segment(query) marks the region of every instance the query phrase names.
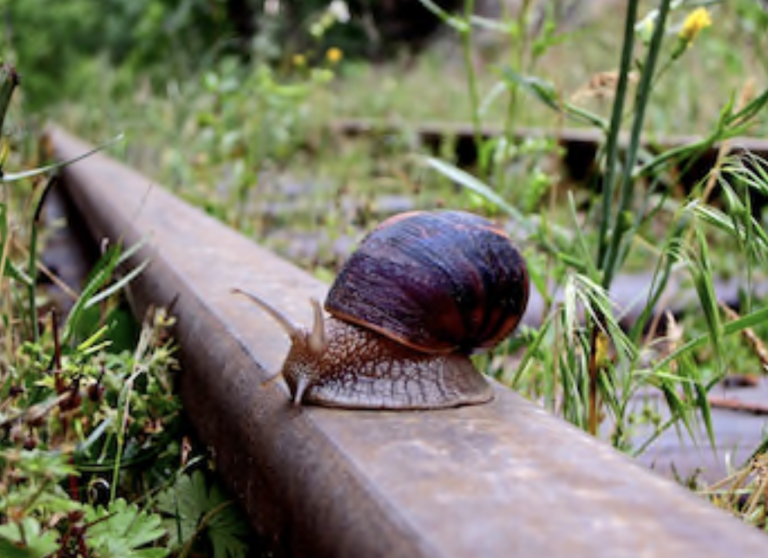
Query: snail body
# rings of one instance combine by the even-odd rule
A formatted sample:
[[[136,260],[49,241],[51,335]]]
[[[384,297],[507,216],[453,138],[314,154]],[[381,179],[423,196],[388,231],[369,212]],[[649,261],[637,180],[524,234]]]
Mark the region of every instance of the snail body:
[[[294,343],[283,367],[282,375],[288,385],[296,405],[302,402],[326,406],[350,408],[441,408],[488,401],[493,396],[490,386],[475,369],[467,356],[455,353],[433,355],[413,349],[370,330],[332,317],[324,320],[327,343],[321,352],[306,351],[310,343]]]
[[[279,375],[288,385],[294,404],[309,403],[333,407],[389,409],[433,409],[488,402],[493,396],[492,389],[468,358],[474,350],[492,347],[514,332],[528,301],[528,278],[525,262],[506,234],[492,223],[476,215],[460,211],[410,212],[387,219],[367,236],[341,270],[329,293],[324,307],[331,316],[326,318],[318,302],[313,300],[314,325],[311,331],[294,324],[256,296],[244,292],[281,323],[291,339],[291,347]]]

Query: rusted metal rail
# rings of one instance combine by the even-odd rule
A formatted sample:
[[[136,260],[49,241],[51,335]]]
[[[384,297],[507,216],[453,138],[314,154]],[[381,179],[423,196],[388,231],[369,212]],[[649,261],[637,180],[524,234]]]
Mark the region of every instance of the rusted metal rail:
[[[324,285],[168,193],[147,178],[102,154],[65,168],[64,185],[95,238],[146,243],[136,259],[152,262],[130,289],[135,312],[142,314],[148,305],[174,305],[182,366],[181,393],[188,413],[204,441],[214,447],[221,472],[276,555],[375,557],[549,556],[594,557],[674,556],[678,558],[763,556],[768,545],[766,538],[674,484],[652,474],[614,450],[551,416],[506,388],[496,385],[496,400],[487,405],[432,412],[363,412],[288,406],[287,391],[279,382],[263,383],[279,366],[289,343],[266,315],[230,291],[234,287],[247,287],[286,311],[296,322],[309,322],[309,297],[324,294]],[[49,140],[56,158],[66,159],[82,153],[90,147],[59,129],[50,129]]]

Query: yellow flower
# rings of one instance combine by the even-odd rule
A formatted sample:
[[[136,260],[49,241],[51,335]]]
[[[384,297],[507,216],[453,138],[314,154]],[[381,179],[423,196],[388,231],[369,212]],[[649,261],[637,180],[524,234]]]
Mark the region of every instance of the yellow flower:
[[[343,57],[343,52],[338,47],[332,47],[327,50],[326,54],[326,58],[331,64],[335,64],[341,61]]]
[[[302,67],[306,65],[306,59],[304,55],[302,54],[294,54],[292,58],[293,65],[297,67]]]
[[[685,42],[688,43],[692,42],[703,29],[712,25],[712,21],[709,13],[707,9],[703,7],[699,7],[691,12],[686,18],[679,34],[680,38]]]

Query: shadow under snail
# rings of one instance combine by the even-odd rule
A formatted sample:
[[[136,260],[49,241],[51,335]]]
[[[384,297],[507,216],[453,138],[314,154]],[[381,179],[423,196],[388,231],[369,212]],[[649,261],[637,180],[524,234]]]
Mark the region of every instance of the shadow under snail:
[[[482,217],[462,211],[426,211],[405,213],[387,219],[366,236],[339,273],[325,301],[326,318],[317,300],[312,300],[315,321],[311,331],[292,322],[258,297],[237,288],[275,318],[291,338],[291,347],[279,375],[287,383],[294,404],[308,403],[343,408],[388,409],[434,409],[482,403],[492,400],[493,390],[467,356],[476,350],[495,346],[515,330],[528,304],[529,282],[525,261],[502,229]]]

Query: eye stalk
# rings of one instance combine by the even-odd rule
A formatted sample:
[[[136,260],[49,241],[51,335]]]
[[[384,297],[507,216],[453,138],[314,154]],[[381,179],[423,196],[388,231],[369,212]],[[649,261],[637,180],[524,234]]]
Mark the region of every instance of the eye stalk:
[[[302,328],[294,324],[283,314],[261,298],[254,294],[238,288],[233,288],[232,292],[236,294],[241,294],[248,298],[269,314],[284,330],[292,340],[300,336],[302,332]]]
[[[325,329],[325,325],[323,311],[318,300],[311,297],[310,302],[313,308],[314,316],[314,325],[308,341],[308,344],[311,351],[316,354],[322,354],[326,349],[328,345]]]

